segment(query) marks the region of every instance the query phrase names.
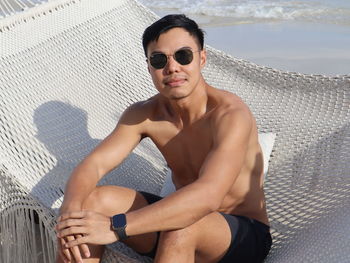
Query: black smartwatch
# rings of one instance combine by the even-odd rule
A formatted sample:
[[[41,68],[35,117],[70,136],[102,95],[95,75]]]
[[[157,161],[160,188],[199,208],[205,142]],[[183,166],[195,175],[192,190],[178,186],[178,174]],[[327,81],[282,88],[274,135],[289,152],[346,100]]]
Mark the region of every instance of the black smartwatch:
[[[126,234],[125,229],[127,225],[126,220],[126,215],[124,214],[118,214],[111,217],[111,226],[113,231],[115,231],[119,239],[120,240],[124,240],[128,238],[128,237]]]

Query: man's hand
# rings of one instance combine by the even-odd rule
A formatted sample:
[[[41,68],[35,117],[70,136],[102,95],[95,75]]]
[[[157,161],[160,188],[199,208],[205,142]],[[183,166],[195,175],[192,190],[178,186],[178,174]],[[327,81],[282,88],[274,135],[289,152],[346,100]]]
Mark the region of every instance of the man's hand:
[[[81,235],[77,235],[75,236],[69,236],[65,238],[58,238],[58,250],[59,256],[65,263],[74,262],[79,262],[77,263],[83,262],[81,252],[87,258],[91,257],[90,256],[90,252],[88,247],[85,243],[79,246],[75,246],[69,249],[65,247],[65,244],[70,241],[74,240],[81,237]]]
[[[63,245],[66,249],[74,247],[79,245],[86,244],[103,245],[112,243],[119,240],[114,231],[111,228],[111,221],[110,217],[104,215],[96,212],[90,211],[78,211],[76,212],[70,212],[62,214],[59,218],[57,227],[58,237],[61,238],[65,238],[71,236],[76,236],[75,240],[69,240]]]
[[[87,258],[91,257],[90,256],[90,251],[87,245],[85,244],[79,245],[81,246],[76,246],[69,248],[66,247],[65,244],[83,236],[79,234],[80,235],[73,235],[62,238],[58,238],[58,252],[59,256],[65,263],[74,262],[83,262],[82,259],[84,255]],[[70,211],[80,211],[81,209],[81,205],[77,204],[72,205],[68,206],[63,204],[60,209],[60,213],[61,215],[69,212]],[[59,223],[61,216],[57,219],[58,223]]]

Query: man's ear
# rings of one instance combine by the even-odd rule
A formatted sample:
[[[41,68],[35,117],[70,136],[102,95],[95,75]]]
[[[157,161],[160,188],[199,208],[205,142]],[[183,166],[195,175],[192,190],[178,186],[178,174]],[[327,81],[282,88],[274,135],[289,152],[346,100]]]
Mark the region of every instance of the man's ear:
[[[206,64],[207,56],[207,52],[205,48],[203,48],[203,49],[200,53],[200,60],[201,58],[200,63],[201,69],[204,68],[205,64]]]
[[[148,59],[146,59],[147,67],[147,69],[150,75],[150,66],[148,62]]]

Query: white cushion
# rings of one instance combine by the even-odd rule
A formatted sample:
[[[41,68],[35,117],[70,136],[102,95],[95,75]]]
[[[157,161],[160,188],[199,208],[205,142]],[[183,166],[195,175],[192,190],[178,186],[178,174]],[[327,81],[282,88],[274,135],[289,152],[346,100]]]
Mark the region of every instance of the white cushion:
[[[276,136],[276,134],[272,133],[259,133],[258,135],[258,139],[263,153],[264,171],[264,178],[266,177],[268,170],[269,161],[270,157],[272,151]],[[172,181],[172,175],[171,170],[168,170],[163,186],[159,195],[163,197],[175,191],[176,190],[174,185]]]
[[[272,151],[276,136],[276,134],[274,133],[259,133],[258,136],[259,143],[261,147],[263,155],[264,167],[264,178],[266,177],[268,170],[269,161]]]

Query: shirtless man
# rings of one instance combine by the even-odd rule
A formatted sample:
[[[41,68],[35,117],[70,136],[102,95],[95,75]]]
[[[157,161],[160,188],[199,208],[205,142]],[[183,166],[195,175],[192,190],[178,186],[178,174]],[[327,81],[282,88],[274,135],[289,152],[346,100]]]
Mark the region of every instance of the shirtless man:
[[[113,132],[84,160],[76,168],[68,181],[57,227],[60,255],[57,261],[98,262],[103,252],[103,245],[118,241],[122,241],[140,253],[154,256],[154,262],[168,263],[207,262],[262,262],[270,249],[271,243],[263,189],[263,163],[262,152],[258,142],[258,133],[255,120],[250,111],[240,98],[233,94],[210,86],[205,81],[201,73],[206,61],[206,52],[203,48],[203,32],[194,21],[182,15],[169,15],[159,20],[146,29],[143,36],[143,41],[149,72],[159,93],[145,101],[139,102],[126,109]],[[172,171],[172,177],[177,191],[162,199],[154,195],[116,186],[96,186],[97,182],[107,173],[119,165],[144,137],[150,137],[163,155]]]

